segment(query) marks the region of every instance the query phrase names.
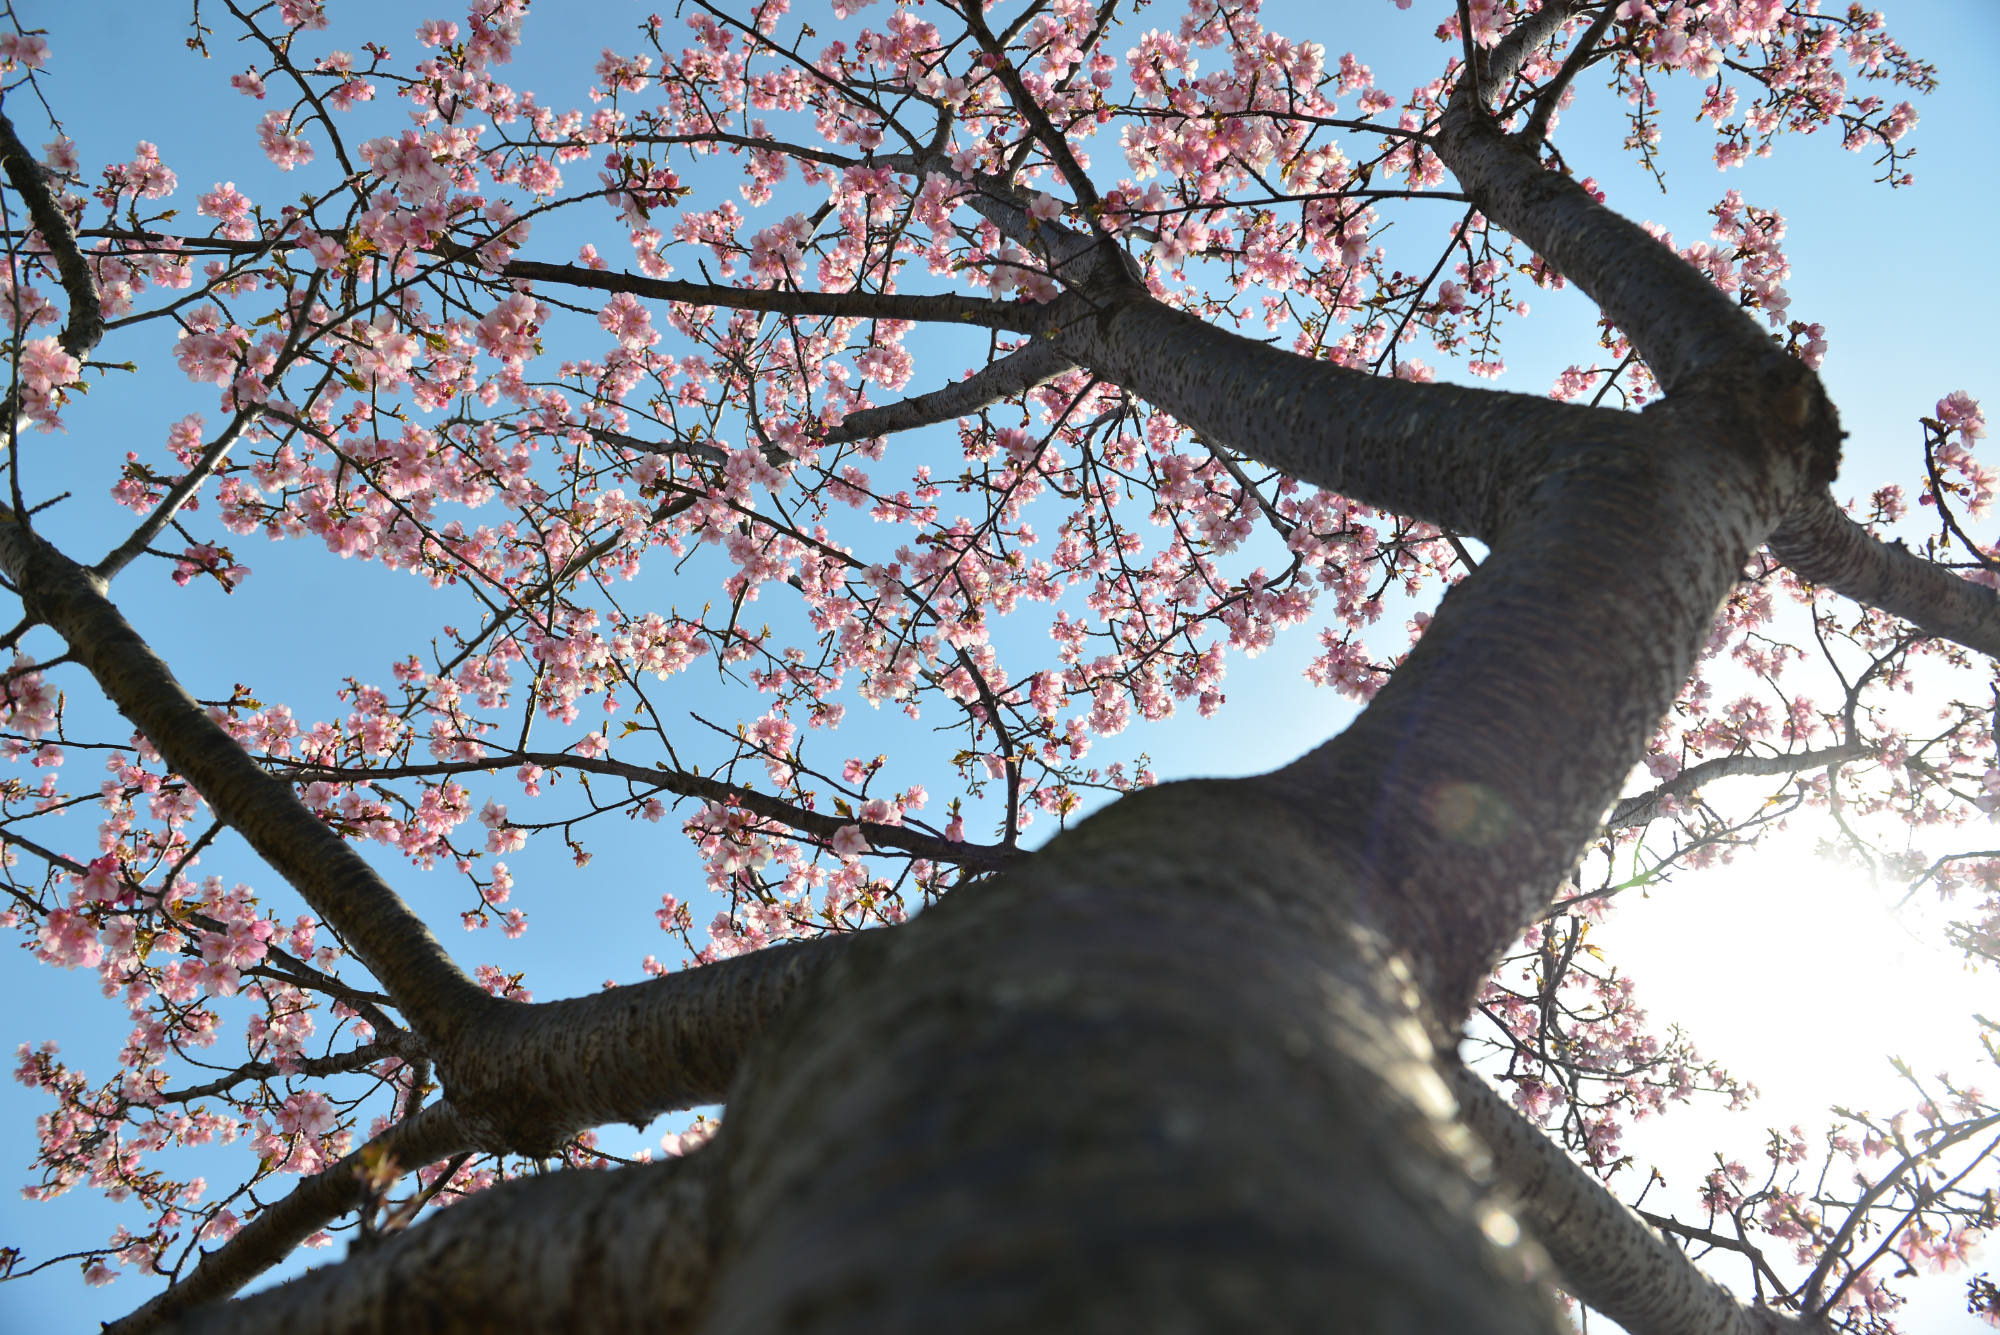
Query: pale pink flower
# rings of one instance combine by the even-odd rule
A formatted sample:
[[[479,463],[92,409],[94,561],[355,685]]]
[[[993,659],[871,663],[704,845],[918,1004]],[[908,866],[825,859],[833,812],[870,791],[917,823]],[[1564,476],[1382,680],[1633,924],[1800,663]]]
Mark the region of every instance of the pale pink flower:
[[[240,973],[236,968],[218,960],[201,965],[196,975],[199,984],[209,995],[227,997],[236,995],[240,984]]]
[[[1986,424],[1979,402],[1964,391],[1955,391],[1936,403],[1936,416],[1946,427],[1958,429],[1966,439],[1982,439],[1986,433]]]
[[[308,30],[323,30],[329,25],[324,10],[323,0],[280,0],[280,17],[289,28]]]
[[[720,1125],[719,1119],[713,1120],[698,1116],[696,1122],[680,1133],[668,1133],[662,1140],[662,1146],[670,1157],[679,1157],[695,1150],[712,1138]]]
[[[536,353],[536,337],[546,316],[545,308],[532,297],[517,292],[507,297],[481,319],[478,325],[478,340],[481,348],[502,361],[518,364]]]
[[[77,893],[82,903],[109,904],[117,898],[121,889],[118,861],[115,855],[107,854],[92,861],[83,875],[70,878],[77,888]]]
[[[451,175],[447,168],[438,162],[432,150],[415,130],[404,130],[399,138],[383,137],[364,142],[360,147],[360,154],[380,177],[400,191],[405,199],[413,203],[437,198],[451,188]]]
[[[17,65],[32,69],[40,69],[45,66],[49,51],[46,40],[41,36],[9,32],[0,35],[0,69],[13,70]]]
[[[49,914],[38,934],[37,956],[45,962],[69,969],[95,967],[102,957],[102,947],[96,930],[84,915],[67,909],[59,909]]]
[[[652,326],[650,313],[630,293],[619,293],[613,297],[599,313],[598,321],[601,327],[614,335],[622,346],[635,349],[649,347],[659,342],[660,335]]]
[[[273,111],[260,120],[257,133],[260,146],[268,159],[282,170],[290,171],[313,160],[316,152],[305,139],[292,131],[288,113]]]
[[[246,240],[256,234],[251,218],[252,201],[236,189],[233,182],[217,183],[212,192],[197,197],[197,215],[217,219],[222,225],[220,229],[222,235],[231,239]]]
[[[319,1091],[301,1091],[290,1096],[275,1115],[274,1120],[278,1128],[287,1133],[319,1136],[332,1129],[337,1119],[336,1112],[327,1096]]]
[[[66,136],[58,135],[55,140],[44,144],[44,163],[55,172],[67,176],[76,176],[80,169],[75,143]]]
[[[63,390],[80,378],[81,363],[62,349],[54,337],[31,340],[22,348],[19,358],[22,407],[43,431],[57,429],[61,423],[55,409],[65,401]]]

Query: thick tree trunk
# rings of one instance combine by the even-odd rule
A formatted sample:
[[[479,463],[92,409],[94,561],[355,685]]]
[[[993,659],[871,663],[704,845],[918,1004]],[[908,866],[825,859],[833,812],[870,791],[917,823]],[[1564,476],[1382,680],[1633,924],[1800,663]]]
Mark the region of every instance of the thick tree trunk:
[[[903,930],[856,945],[783,1020],[735,1091],[720,1141],[725,1220],[717,1283],[703,1330],[832,1332],[1233,1330],[1552,1331],[1559,1328],[1526,1248],[1496,1248],[1481,1231],[1489,1207],[1466,1170],[1468,1144],[1437,1074],[1408,974],[1364,912],[1349,855],[1258,782],[1178,784],[1126,798],[1000,881],[959,893]]]

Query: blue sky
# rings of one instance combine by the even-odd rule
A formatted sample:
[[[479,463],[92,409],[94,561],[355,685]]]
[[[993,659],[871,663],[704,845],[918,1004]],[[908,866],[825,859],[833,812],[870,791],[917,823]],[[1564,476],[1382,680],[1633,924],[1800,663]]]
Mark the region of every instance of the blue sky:
[[[1727,187],[1788,217],[1794,314],[1827,325],[1831,349],[1822,371],[1851,433],[1839,495],[1917,476],[1915,417],[1946,392],[1963,388],[1999,407],[1986,283],[1978,275],[1993,215],[1997,158],[1978,84],[2000,53],[2000,14],[1983,2],[1886,5],[1892,33],[1940,68],[1942,88],[1921,105],[1915,187],[1894,192],[1869,183],[1869,164],[1827,137],[1783,143],[1776,157],[1719,177],[1692,114],[1667,115],[1666,196],[1617,149],[1624,130],[1601,93],[1583,98],[1563,128],[1568,160],[1604,185],[1613,208],[1669,226],[1683,245],[1706,236],[1707,210]],[[273,547],[252,536],[233,545],[256,574],[230,599],[208,586],[178,592],[157,566],[128,572],[113,595],[199,697],[218,698],[239,681],[311,718],[333,712],[331,693],[346,675],[385,680],[388,662],[420,646],[446,613],[415,581],[299,543]],[[47,26],[55,58],[48,94],[88,166],[128,158],[137,139],[154,141],[181,179],[183,208],[212,182],[230,180],[260,202],[281,201],[300,187],[265,164],[250,139],[255,113],[223,81],[247,62],[219,39],[208,63],[187,52],[180,6],[103,0],[16,3],[24,26]],[[635,981],[642,954],[680,955],[649,918],[663,890],[690,896],[700,873],[686,842],[664,824],[599,832],[588,872],[572,870],[559,845],[510,858],[534,925],[522,942],[463,937],[449,923],[465,892],[385,860],[383,867],[419,909],[436,916],[464,960],[526,969],[540,999],[593,990],[607,977]],[[48,529],[73,555],[93,557],[120,537],[105,491],[126,450],[157,451],[168,423],[191,410],[215,417],[212,387],[190,387],[166,362],[161,336],[148,334],[105,350],[141,362],[140,377],[109,380],[69,411],[66,436],[29,438],[31,492],[76,492],[48,515]],[[1719,912],[1776,923],[1795,913],[1799,885],[1826,877],[1795,850],[1694,896],[1664,895],[1627,913],[1635,965],[1657,1016],[1705,1017],[1717,1040],[1745,1048],[1733,1061],[1752,1079],[1778,1031],[1742,1036],[1729,1017],[1784,1007],[1780,995],[1751,1004],[1739,979],[1688,962]],[[1352,708],[1300,676],[1316,645],[1303,626],[1260,659],[1233,658],[1220,717],[1136,728],[1097,751],[1107,760],[1145,750],[1162,777],[1260,772],[1338,730]],[[1433,77],[1445,52],[1430,36],[1440,5],[1400,11],[1386,0],[1267,6],[1268,27],[1359,55],[1393,93]],[[0,976],[5,1043],[53,1038],[94,1077],[107,1072],[126,1025],[89,978],[33,966],[24,958]],[[560,108],[579,104],[599,47],[634,48],[645,4],[537,4],[512,81]],[[1512,332],[1506,387],[1544,393],[1563,366],[1595,353],[1594,314],[1578,294],[1527,291],[1535,313]],[[0,1331],[78,1329],[129,1310],[145,1293],[134,1278],[90,1292],[62,1272],[0,1287]],[[99,1242],[121,1216],[83,1188],[48,1206],[0,1196],[0,1239],[40,1254]],[[1888,1022],[1869,1041],[1897,1039],[1924,1019],[1895,1020],[1900,999],[1943,985],[1935,956],[1907,952],[1877,969],[1865,953],[1842,972],[1883,975],[1858,1008]],[[340,45],[379,35],[406,56],[415,20],[434,11],[335,2]],[[1786,1013],[1784,1044],[1821,1070],[1865,1081],[1879,1063],[1860,1046],[1824,1048],[1809,1021]],[[0,1161],[25,1174],[42,1097],[10,1083],[0,1090]],[[827,752],[908,754],[913,731],[859,707]],[[1811,1120],[1825,1101],[1810,1081],[1784,1093],[1804,1106],[1763,1110],[1718,1131],[1691,1125],[1685,1139],[1727,1134],[1753,1149],[1764,1121]],[[691,674],[675,683],[675,705],[735,718],[759,711]],[[276,880],[225,839],[208,870],[276,891]],[[577,241],[550,225],[528,253],[567,260]],[[31,145],[48,135],[18,97],[7,108]],[[930,385],[962,365],[927,353],[914,385]],[[1912,1329],[1954,1330],[1949,1292]],[[79,723],[106,712],[79,687],[71,706]],[[1175,10],[1147,11],[1127,31],[1173,24]],[[1855,890],[1842,913],[1867,914],[1866,892]],[[1809,960],[1847,948],[1816,937]],[[1747,935],[1739,949],[1792,953]],[[624,1132],[606,1143],[633,1149],[643,1140]],[[217,1154],[214,1182],[239,1151]],[[926,778],[919,755],[901,782]],[[657,597],[677,596],[661,576]]]

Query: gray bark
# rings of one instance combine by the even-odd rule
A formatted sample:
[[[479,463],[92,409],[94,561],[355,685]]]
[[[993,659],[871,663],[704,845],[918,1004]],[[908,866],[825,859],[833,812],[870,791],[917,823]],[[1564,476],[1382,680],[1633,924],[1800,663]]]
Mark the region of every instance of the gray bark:
[[[1807,582],[1823,586],[1864,605],[1875,607],[1908,621],[1929,634],[1944,638],[1991,656],[2000,656],[2000,595],[1925,560],[1898,543],[1885,544],[1840,510],[1829,493],[1806,495],[1770,538],[1771,552]]]
[[[581,997],[532,1005],[505,1004],[470,1041],[460,1042],[438,1065],[455,1106],[483,1135],[483,1144],[537,1156],[549,1154],[583,1129],[614,1122],[643,1125],[662,1113],[721,1101],[728,1093],[742,1053],[843,944],[838,937],[774,948],[696,969]]]
[[[1444,1062],[1460,1120],[1478,1138],[1504,1202],[1550,1256],[1565,1287],[1582,1301],[1643,1335],[1769,1335],[1814,1329],[1768,1309],[1741,1305],[1467,1070]],[[564,1228],[594,1228],[593,1219],[664,1189],[670,1213],[657,1223],[676,1238],[650,1291],[628,1290],[611,1311],[621,1321],[644,1303],[668,1314],[667,1329],[689,1328],[713,1281],[705,1177],[677,1178],[666,1189],[633,1180],[632,1174],[569,1174],[505,1188],[502,1205],[462,1207],[391,1242],[346,1271],[288,1285],[274,1296],[205,1313],[176,1330],[265,1330],[276,1311],[310,1313],[309,1330],[400,1330],[411,1319],[399,1296],[410,1285],[454,1282],[446,1271],[462,1257],[467,1239],[499,1226],[494,1217],[572,1219]],[[108,1335],[137,1335],[221,1295],[265,1267],[245,1259],[284,1249],[353,1207],[356,1153],[317,1177],[205,1258],[193,1276],[106,1331]],[[465,1142],[461,1124],[448,1105],[435,1105],[375,1142],[408,1166],[452,1152]],[[760,1012],[735,1029],[760,1033],[793,998],[787,990],[731,990],[717,969],[680,976],[685,989],[704,983],[728,994],[731,1005]],[[848,955],[882,950],[886,933],[831,941],[823,950],[795,952],[802,981]],[[1199,1111],[1183,1105],[1163,1129],[1169,1141],[1203,1140]],[[619,1330],[590,1311],[550,1309],[551,1324],[565,1328]],[[478,1328],[499,1307],[474,1302],[440,1328]],[[1059,966],[1030,986],[1056,1000],[1078,980]],[[710,1080],[728,1084],[745,1052],[713,1053]],[[1311,1060],[1311,1035],[1298,1029],[1280,1040],[1289,1060]],[[530,1305],[577,1290],[538,1280]],[[715,1011],[711,1001],[690,1003],[689,1018]],[[1017,1006],[1025,999],[1008,984],[1002,1003]],[[516,1294],[504,1285],[494,1292],[511,1304]]]
[[[1554,466],[1549,447],[1558,438],[1634,439],[1646,429],[1634,415],[1565,405],[1527,395],[1384,379],[1322,361],[1311,360],[1207,324],[1130,288],[1116,287],[1054,302],[1061,316],[1050,341],[1072,360],[1169,413],[1204,438],[1318,486],[1492,543],[1541,466]]]
[[[709,1277],[710,1207],[704,1151],[689,1157],[612,1172],[569,1171],[502,1184],[449,1208],[422,1226],[356,1251],[340,1266],[313,1272],[250,1299],[210,1307],[172,1327],[177,1332],[224,1335],[280,1330],[289,1335],[399,1335],[403,1332],[561,1331],[569,1335],[622,1335],[637,1331],[674,1335],[690,1330]]]
[[[1022,870],[957,894],[899,931],[859,942],[753,1054],[719,1141],[729,1213],[706,1331],[1325,1330],[1555,1332],[1558,1319],[1526,1279],[1523,1261],[1466,1225],[1482,1209],[1407,977],[1361,910],[1358,877],[1311,821],[1257,783],[1182,783],[1129,797],[1053,843]]]

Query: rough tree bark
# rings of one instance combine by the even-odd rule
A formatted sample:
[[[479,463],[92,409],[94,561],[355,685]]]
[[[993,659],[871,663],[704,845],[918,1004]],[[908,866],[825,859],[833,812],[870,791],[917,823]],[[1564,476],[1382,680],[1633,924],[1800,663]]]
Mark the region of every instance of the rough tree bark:
[[[350,944],[394,998],[446,1093],[419,1128],[392,1133],[416,1162],[473,1147],[541,1153],[583,1127],[727,1097],[730,1116],[715,1143],[678,1164],[510,1183],[328,1270],[256,1298],[200,1308],[268,1261],[251,1229],[118,1330],[212,1331],[543,1329],[848,1332],[1222,1330],[1559,1331],[1541,1250],[1512,1240],[1510,1199],[1577,1290],[1642,1333],[1777,1329],[1698,1277],[1635,1217],[1562,1174],[1545,1141],[1442,1072],[1474,990],[1598,830],[1749,556],[1768,539],[1798,571],[1987,653],[2000,649],[2000,614],[1992,595],[1875,543],[1830,506],[1839,424],[1819,381],[1693,270],[1496,128],[1480,97],[1462,89],[1432,144],[1478,208],[1566,273],[1631,337],[1668,393],[1643,415],[1372,378],[1213,329],[1150,298],[1107,240],[1028,220],[1020,200],[993,184],[978,207],[1054,260],[1070,291],[1052,305],[743,291],[516,262],[510,276],[752,308],[971,320],[1038,339],[984,376],[848,424],[850,435],[939,420],[1077,365],[1167,410],[1209,440],[1342,494],[1483,539],[1491,555],[1447,597],[1413,653],[1351,729],[1275,774],[1177,784],[1132,795],[907,925],[841,946],[786,948],[613,993],[538,1007],[494,1001],[463,976],[391,889],[208,719],[120,617],[100,576],[49,548],[17,514],[0,523],[0,566],[126,715]],[[1551,0],[1542,25],[1486,58],[1488,83],[1567,10]],[[331,1178],[270,1233],[343,1206]]]

